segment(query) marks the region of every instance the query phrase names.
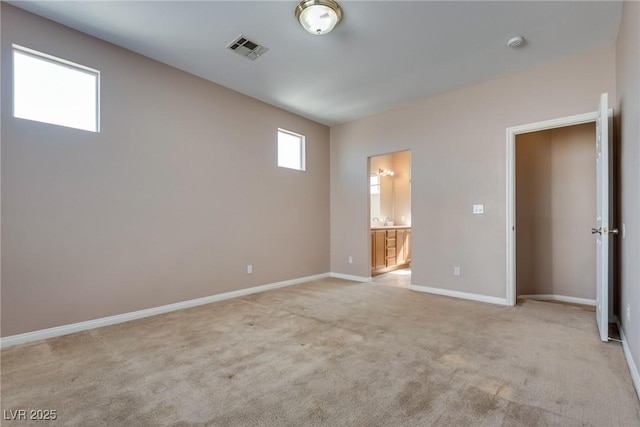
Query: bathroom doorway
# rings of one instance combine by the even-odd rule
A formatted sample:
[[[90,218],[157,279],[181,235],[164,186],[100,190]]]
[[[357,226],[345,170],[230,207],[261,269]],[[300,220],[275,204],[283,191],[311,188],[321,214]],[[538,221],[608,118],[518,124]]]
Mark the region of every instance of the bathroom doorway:
[[[369,157],[369,210],[371,273],[374,281],[407,287],[411,284],[411,254],[412,250],[411,237],[411,151],[402,151]]]

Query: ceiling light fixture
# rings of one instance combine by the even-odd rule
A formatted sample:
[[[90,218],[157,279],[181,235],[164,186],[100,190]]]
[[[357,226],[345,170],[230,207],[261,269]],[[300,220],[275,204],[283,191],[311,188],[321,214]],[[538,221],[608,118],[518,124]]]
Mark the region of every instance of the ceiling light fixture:
[[[322,35],[331,31],[340,21],[342,17],[342,9],[336,1],[332,0],[303,0],[296,6],[295,13],[296,18],[305,30],[314,35]]]
[[[378,174],[380,176],[394,176],[394,172],[390,170],[384,169],[384,170],[380,168]]]

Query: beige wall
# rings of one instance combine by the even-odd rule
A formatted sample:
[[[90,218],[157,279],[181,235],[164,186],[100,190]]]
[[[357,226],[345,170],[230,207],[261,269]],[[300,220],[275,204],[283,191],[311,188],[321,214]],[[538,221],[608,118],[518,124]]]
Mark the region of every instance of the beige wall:
[[[367,217],[367,157],[375,154],[410,149],[412,158],[412,284],[504,298],[506,293],[506,156],[505,128],[513,126],[597,110],[600,92],[608,92],[615,99],[615,48],[610,46],[601,49],[437,96],[380,114],[331,128],[331,271],[360,276],[369,276],[368,254],[369,240]],[[485,204],[485,215],[472,215],[472,204]],[[453,276],[453,266],[461,266],[461,276]],[[354,256],[354,264],[348,264],[348,255]]]
[[[617,106],[618,112],[617,116],[620,168],[619,177],[620,207],[618,227],[625,223],[626,234],[624,238],[618,237],[620,253],[620,311],[619,315],[636,367],[640,370],[640,29],[640,3],[626,0],[623,6],[622,18],[616,46],[616,55]],[[630,312],[630,318],[627,318],[627,306]]]
[[[518,135],[516,141],[516,221],[517,295],[549,294],[590,299],[595,299],[595,240],[590,232],[596,217],[595,123],[580,125]]]
[[[43,19],[2,3],[2,336],[47,328],[329,271],[329,132],[328,128],[133,53]],[[11,58],[12,42],[101,70],[101,132],[96,134],[12,118],[11,109]],[[276,168],[276,134],[278,126],[307,136],[307,172]],[[253,264],[254,275],[246,275],[246,264]]]

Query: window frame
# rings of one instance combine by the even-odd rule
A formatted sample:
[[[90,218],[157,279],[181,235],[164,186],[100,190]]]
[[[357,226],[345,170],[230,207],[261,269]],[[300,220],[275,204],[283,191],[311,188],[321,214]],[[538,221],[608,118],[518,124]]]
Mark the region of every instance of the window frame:
[[[78,130],[96,133],[100,132],[101,103],[100,100],[101,74],[99,70],[58,57],[42,52],[16,44],[12,44],[12,117],[20,119]],[[54,65],[68,68],[72,70],[84,73],[89,75],[95,77],[95,130],[76,127],[63,124],[47,122],[38,119],[16,116],[16,95],[15,78],[16,74],[15,55],[16,53],[53,64]]]
[[[280,168],[284,168],[299,171],[306,172],[306,138],[304,135],[281,128],[277,128],[277,166]],[[284,166],[280,164],[280,133],[299,138],[300,148],[299,168],[295,167]]]

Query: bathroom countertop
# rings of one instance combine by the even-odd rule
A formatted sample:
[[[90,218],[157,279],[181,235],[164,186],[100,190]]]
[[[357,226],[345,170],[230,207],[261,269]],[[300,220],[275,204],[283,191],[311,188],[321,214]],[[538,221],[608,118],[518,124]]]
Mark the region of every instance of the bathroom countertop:
[[[411,226],[409,225],[394,225],[392,226],[372,226],[371,228],[372,230],[391,229],[402,229],[411,228]]]

